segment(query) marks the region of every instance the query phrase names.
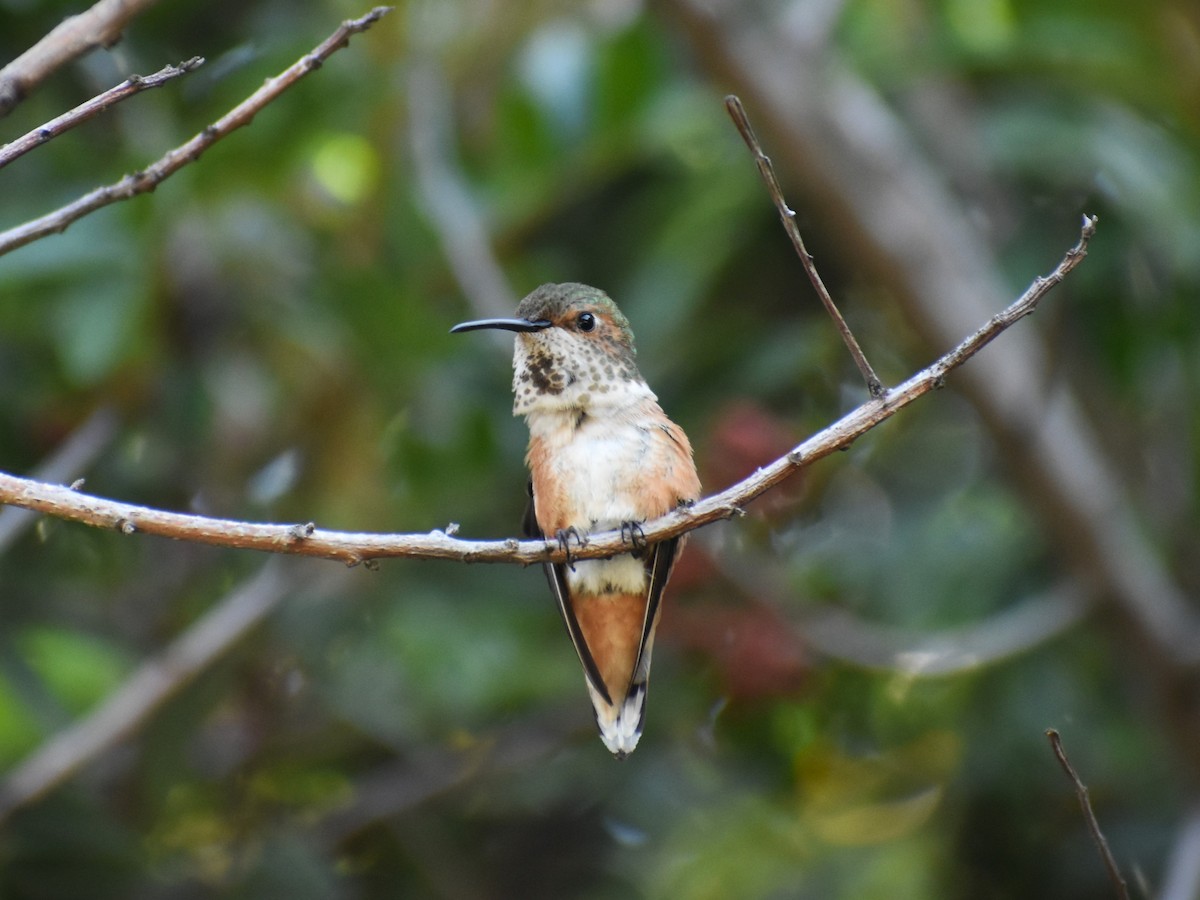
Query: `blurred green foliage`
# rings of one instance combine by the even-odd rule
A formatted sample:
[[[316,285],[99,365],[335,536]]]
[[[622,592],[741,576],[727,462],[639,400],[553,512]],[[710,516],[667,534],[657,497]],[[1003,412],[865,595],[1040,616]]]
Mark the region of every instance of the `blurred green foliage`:
[[[538,571],[397,561],[293,592],[269,621],[79,776],[13,817],[0,833],[0,897],[257,897],[1086,898],[1109,890],[1070,789],[1046,747],[1043,729],[1059,726],[1122,864],[1157,883],[1186,800],[1172,738],[1101,616],[1017,656],[944,679],[857,668],[810,649],[799,619],[821,604],[918,633],[978,624],[1058,582],[1063,567],[973,409],[952,389],[923,401],[736,521],[708,528],[681,566],[661,634],[645,739],[631,760],[615,764],[593,735],[582,679]],[[461,177],[517,295],[545,281],[588,281],[608,289],[635,324],[643,372],[696,445],[708,489],[720,489],[863,399],[854,371],[809,289],[700,57],[669,16],[631,0],[522,4],[413,0],[153,193],[112,207],[0,260],[0,468],[27,472],[97,406],[116,408],[123,426],[87,477],[91,492],[165,508],[357,530],[424,531],[457,523],[464,537],[514,536],[524,504],[524,425],[510,417],[508,346],[446,332],[474,312],[447,257],[411,147],[413,70],[426,65],[446,80],[444,163]],[[1193,4],[1016,0],[847,1],[829,37],[835,53],[893,103],[990,239],[1015,295],[1069,246],[1082,211],[1102,217],[1090,258],[1030,323],[1053,341],[1055,368],[1079,388],[1135,497],[1145,526],[1187,590],[1200,586],[1197,502],[1200,364],[1200,19]],[[88,709],[263,564],[261,557],[45,522],[0,558],[0,762],[9,767]],[[60,72],[0,123],[7,141],[125,77],[202,54],[199,72],[133,99],[0,171],[1,227],[9,227],[145,165],[211,122],[361,9],[341,0],[253,0],[153,8],[116,45]],[[822,212],[793,196],[811,250],[886,380],[897,381],[934,356],[889,302],[888,285],[868,282],[822,228]],[[13,58],[79,6],[58,0],[0,1],[0,62]],[[803,17],[821,4],[754,4],[739,15]],[[965,115],[962,145],[940,144],[940,116]]]

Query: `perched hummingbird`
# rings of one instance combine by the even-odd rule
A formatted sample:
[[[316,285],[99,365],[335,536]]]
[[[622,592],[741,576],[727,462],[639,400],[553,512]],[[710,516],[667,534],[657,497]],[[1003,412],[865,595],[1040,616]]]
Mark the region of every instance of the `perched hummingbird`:
[[[636,366],[633,334],[627,319],[605,292],[580,283],[544,284],[522,300],[514,317],[460,323],[451,330],[502,329],[516,332],[514,360],[514,415],[525,416],[529,431],[530,507],[526,514],[525,531],[531,537],[553,536],[568,552],[571,537],[582,544],[588,533],[620,528],[632,550],[609,558],[544,565],[546,576],[581,663],[603,743],[619,760],[634,750],[642,732],[646,690],[662,594],[684,539],[675,538],[647,546],[639,524],[697,499],[701,491],[690,444],[684,432],[666,416]]]

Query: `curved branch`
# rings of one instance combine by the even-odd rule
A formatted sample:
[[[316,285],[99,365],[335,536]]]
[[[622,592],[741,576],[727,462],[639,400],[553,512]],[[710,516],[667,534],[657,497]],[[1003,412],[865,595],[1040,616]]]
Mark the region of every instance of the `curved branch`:
[[[131,534],[139,532],[226,547],[321,557],[355,564],[373,559],[396,557],[521,564],[566,560],[556,541],[471,541],[458,539],[439,529],[427,534],[354,533],[319,529],[313,525],[251,523],[168,512],[100,498],[65,487],[0,473],[0,503],[19,506],[60,518]],[[784,456],[722,492],[644,524],[642,530],[646,540],[654,543],[741,513],[742,507],[795,473],[798,469],[840,450],[924,394],[944,385],[946,377],[1017,321],[1033,312],[1044,295],[1080,263],[1085,255],[1098,220],[1085,216],[1079,240],[1048,276],[1036,278],[1022,296],[930,366],[864,404],[794,448]],[[619,530],[592,536],[584,546],[570,550],[573,559],[601,558],[628,549]]]
[[[350,37],[367,30],[392,8],[380,6],[358,19],[345,21],[324,41],[279,75],[268,79],[259,89],[220,119],[143,170],[129,175],[114,184],[96,189],[55,211],[0,233],[0,256],[52,233],[60,233],[78,219],[104,206],[154,190],[161,182],[188,164],[197,160],[210,146],[237,129],[249,124],[257,113],[302,78],[321,66],[333,53],[346,46]]]

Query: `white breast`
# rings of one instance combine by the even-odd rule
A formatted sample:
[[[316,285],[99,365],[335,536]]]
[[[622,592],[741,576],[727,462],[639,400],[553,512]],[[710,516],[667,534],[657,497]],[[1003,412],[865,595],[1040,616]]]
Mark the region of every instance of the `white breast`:
[[[603,419],[587,413],[577,428],[579,410],[563,413],[535,413],[527,416],[531,433],[546,438],[548,445],[548,463],[552,468],[552,478],[577,501],[578,521],[573,523],[582,532],[591,533],[619,528],[623,523],[645,519],[638,495],[638,480],[652,448],[650,431],[633,423],[636,407],[616,413],[605,409]],[[637,593],[646,590],[645,562],[627,554],[607,560],[578,561],[567,575],[570,588],[596,594],[612,592]]]
[[[569,424],[557,416],[529,415],[530,432],[547,434],[547,458],[555,482],[574,498],[580,520],[575,526],[588,531],[599,531],[619,527],[623,522],[642,520],[637,493],[637,477],[650,454],[652,436],[646,428],[632,424],[630,415],[585,416],[578,428],[573,427],[579,413],[568,415]],[[559,419],[557,423],[546,420]]]

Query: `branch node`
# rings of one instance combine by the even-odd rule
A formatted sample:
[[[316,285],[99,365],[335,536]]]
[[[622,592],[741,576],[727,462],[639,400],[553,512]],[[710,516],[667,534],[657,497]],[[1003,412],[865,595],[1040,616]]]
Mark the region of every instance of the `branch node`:
[[[114,524],[115,529],[126,535],[132,535],[138,530],[136,525],[131,519],[119,518]]]
[[[289,536],[296,541],[302,541],[310,537],[315,532],[316,528],[315,523],[310,521],[306,523],[298,523],[293,525],[289,530]]]
[[[78,491],[82,489],[85,484],[86,479],[81,477],[76,479],[69,485],[69,489],[73,491]]]
[[[454,522],[449,522],[443,532],[446,536],[451,537],[457,535],[460,529],[460,523]]]

